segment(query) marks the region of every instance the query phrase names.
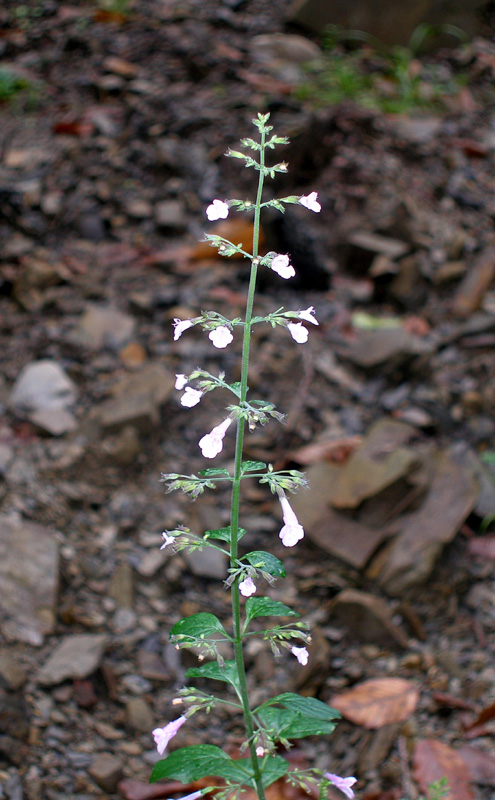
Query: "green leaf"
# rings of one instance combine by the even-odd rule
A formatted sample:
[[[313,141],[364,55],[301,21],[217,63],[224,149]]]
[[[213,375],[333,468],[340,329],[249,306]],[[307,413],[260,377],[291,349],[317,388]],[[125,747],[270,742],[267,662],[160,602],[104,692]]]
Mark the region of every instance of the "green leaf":
[[[241,783],[256,789],[252,765],[250,759],[231,760],[220,748],[213,745],[206,744],[183,747],[171,753],[167,758],[156,763],[151,774],[150,782],[153,783],[164,778],[177,780],[183,783],[189,783],[207,776],[218,776],[234,783]],[[262,779],[265,788],[288,772],[289,766],[287,761],[280,756],[276,755],[267,759],[264,767]]]
[[[229,385],[233,393],[240,399],[241,393],[241,382],[235,382],[231,384],[229,384]]]
[[[173,626],[170,632],[171,638],[190,638],[194,640],[201,639],[205,639],[215,633],[222,633],[223,636],[230,639],[221,622],[215,615],[207,612],[201,612],[182,619]]]
[[[246,554],[244,557],[252,566],[262,570],[275,577],[286,577],[286,572],[282,562],[276,557],[269,552],[261,551],[253,551]]]
[[[215,477],[226,476],[230,477],[230,474],[228,470],[223,468],[207,468],[209,469],[200,470],[199,473],[202,477]]]
[[[152,783],[164,778],[174,779],[184,783],[188,783],[210,775],[219,775],[221,769],[225,762],[232,761],[221,748],[208,744],[183,747],[174,751],[164,759],[156,763],[152,771],[150,782]]]
[[[210,538],[214,539],[218,539],[226,542],[230,544],[231,542],[231,526],[227,526],[219,529],[210,530],[206,531],[203,538],[206,539]],[[238,542],[245,534],[246,530],[242,528],[238,528],[237,535]]]
[[[298,713],[315,720],[328,721],[342,718],[340,712],[323,702],[311,697],[306,697],[293,693],[286,692],[273,698],[263,705],[270,705],[279,704],[290,710]]]
[[[302,738],[313,735],[320,735],[332,733],[336,726],[336,721],[325,721],[305,716],[291,710],[271,707],[265,707],[258,714],[259,719],[266,728],[275,732],[274,737],[288,739]]]
[[[301,616],[281,602],[273,600],[268,597],[259,597],[255,598],[251,597],[246,601],[246,623],[257,617],[264,616]]]
[[[266,469],[266,463],[259,461],[247,461],[243,461],[241,465],[241,476],[248,472],[255,472],[260,471]]]
[[[191,668],[186,671],[186,678],[207,678],[222,681],[228,683],[237,689],[239,685],[237,668],[234,660],[227,660],[222,667],[216,662],[210,662],[197,667]]]

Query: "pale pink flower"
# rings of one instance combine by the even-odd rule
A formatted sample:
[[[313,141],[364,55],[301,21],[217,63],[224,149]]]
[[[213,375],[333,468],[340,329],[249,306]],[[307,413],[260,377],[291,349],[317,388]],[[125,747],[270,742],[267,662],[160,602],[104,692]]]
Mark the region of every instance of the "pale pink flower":
[[[212,203],[207,207],[206,212],[207,217],[209,221],[215,221],[219,219],[227,219],[229,212],[229,205],[225,202],[218,199],[214,199]]]
[[[315,310],[313,306],[311,306],[304,310],[297,312],[298,318],[306,321],[311,323],[315,325],[319,325],[318,321],[314,315],[315,314]]]
[[[160,550],[161,550],[168,546],[173,544],[175,541],[176,537],[172,536],[169,535],[167,531],[163,531],[161,535],[165,542],[161,545]]]
[[[255,593],[257,589],[255,584],[251,577],[247,577],[239,584],[239,588],[240,592],[243,596],[248,597]]]
[[[304,537],[304,529],[300,524],[286,497],[280,497],[280,501],[282,508],[284,525],[280,531],[279,536],[284,546],[291,547],[295,545],[298,541]]]
[[[308,650],[304,647],[299,647],[293,646],[291,649],[291,653],[296,657],[299,663],[304,666],[307,665],[309,658],[309,654]]]
[[[188,377],[184,374],[176,374],[175,389],[180,391],[181,390],[187,385],[188,381]]]
[[[355,777],[349,777],[343,778],[337,775],[330,773],[324,773],[324,777],[328,780],[337,788],[344,793],[346,797],[352,800],[355,796],[354,792],[351,787],[358,781]]]
[[[157,748],[159,754],[162,755],[167,747],[169,742],[177,733],[180,728],[186,721],[186,716],[180,716],[179,718],[169,723],[164,727],[153,730],[152,732]]]
[[[256,754],[258,757],[262,757],[265,755],[265,751],[266,752],[264,747],[260,745],[261,746],[256,747]]]
[[[293,339],[298,343],[304,343],[308,340],[309,334],[308,330],[305,328],[301,322],[297,323],[288,323],[287,327]]]
[[[182,320],[175,318],[173,323],[174,329],[174,341],[177,341],[185,330],[186,330],[193,326],[193,322],[190,320]]]
[[[185,390],[180,400],[181,405],[189,408],[193,407],[199,403],[202,397],[203,393],[199,390],[193,389],[192,387],[186,386]]]
[[[289,256],[287,255],[279,254],[274,257],[270,264],[271,269],[285,279],[288,279],[295,276],[295,271],[293,267],[290,263]]]
[[[318,193],[316,192],[312,192],[308,195],[299,197],[298,203],[311,210],[317,213],[321,211],[321,204],[317,201]]]
[[[178,800],[196,800],[203,795],[203,791],[199,790],[185,796],[181,798],[178,798]]]
[[[214,458],[223,450],[223,440],[229,427],[233,421],[231,417],[229,417],[217,426],[213,428],[211,432],[203,437],[199,442],[199,445],[202,451],[203,457],[210,459]]]
[[[232,342],[233,338],[233,334],[227,326],[218,326],[209,333],[209,338],[212,342],[215,347],[220,349],[228,346]]]

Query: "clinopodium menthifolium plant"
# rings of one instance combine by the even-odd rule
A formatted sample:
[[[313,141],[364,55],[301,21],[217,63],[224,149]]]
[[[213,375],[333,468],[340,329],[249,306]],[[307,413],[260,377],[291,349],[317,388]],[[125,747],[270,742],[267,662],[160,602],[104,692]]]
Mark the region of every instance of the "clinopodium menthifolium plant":
[[[269,551],[257,550],[240,554],[240,543],[246,531],[240,526],[241,487],[247,479],[266,484],[280,500],[284,523],[279,535],[283,545],[291,549],[305,534],[286,496],[305,484],[304,475],[297,470],[276,470],[262,462],[243,460],[243,444],[246,426],[250,431],[274,418],[282,422],[283,416],[269,400],[248,398],[248,374],[252,325],[264,324],[285,326],[297,344],[308,340],[308,329],[303,323],[318,325],[313,307],[296,311],[277,310],[266,316],[252,316],[258,268],[269,268],[285,280],[296,274],[288,255],[271,252],[259,256],[260,215],[263,208],[274,208],[283,213],[287,204],[299,204],[316,213],[321,210],[316,193],[262,201],[264,180],[288,171],[284,161],[271,165],[265,163],[266,152],[289,142],[286,137],[273,136],[268,113],[252,121],[260,134],[257,141],[247,137],[240,143],[254,155],[229,149],[226,155],[238,159],[258,171],[258,188],[255,202],[215,199],[205,210],[209,221],[227,218],[230,208],[254,214],[252,254],[220,235],[207,234],[205,239],[225,257],[239,254],[252,263],[244,318],[231,319],[209,310],[194,319],[174,320],[174,341],[193,326],[200,325],[216,348],[226,348],[232,341],[235,327],[242,333],[242,359],[240,380],[229,381],[223,372],[216,376],[200,368],[176,376],[176,389],[182,392],[180,403],[189,409],[199,403],[205,393],[220,389],[230,394],[232,403],[226,406],[224,419],[198,442],[204,458],[213,459],[223,450],[223,440],[232,425],[236,431],[233,474],[225,468],[207,468],[194,475],[166,474],[161,477],[170,490],[181,490],[193,498],[223,481],[231,482],[231,513],[229,526],[198,535],[185,528],[163,532],[163,548],[192,551],[212,546],[229,556],[230,566],[225,583],[231,594],[232,626],[227,629],[213,613],[201,612],[182,619],[171,628],[170,637],[177,648],[192,648],[202,664],[185,672],[187,678],[205,678],[230,685],[230,700],[189,686],[180,690],[172,704],[182,704],[183,715],[152,732],[160,755],[164,755],[170,741],[197,710],[209,711],[221,704],[243,716],[245,733],[238,759],[214,744],[199,744],[176,749],[154,765],[151,780],[174,779],[186,784],[211,776],[211,784],[181,799],[194,800],[213,791],[217,798],[237,797],[246,789],[254,790],[260,800],[265,800],[265,789],[280,778],[297,787],[325,798],[329,785],[339,788],[347,798],[353,798],[354,777],[343,777],[316,769],[296,769],[278,752],[297,738],[332,733],[341,714],[317,699],[286,692],[253,707],[248,692],[243,645],[254,636],[268,642],[275,657],[279,658],[287,650],[304,666],[310,657],[306,645],[310,640],[305,622],[292,621],[300,615],[288,606],[265,595],[263,587],[286,575],[283,563]],[[230,646],[232,658],[224,659],[225,646]],[[275,618],[281,622],[267,626],[266,618]]]

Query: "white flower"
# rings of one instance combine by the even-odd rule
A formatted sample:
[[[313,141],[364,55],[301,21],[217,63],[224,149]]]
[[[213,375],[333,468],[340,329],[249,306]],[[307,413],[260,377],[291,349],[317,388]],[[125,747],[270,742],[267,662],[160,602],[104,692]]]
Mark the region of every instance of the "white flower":
[[[212,203],[207,207],[206,212],[207,217],[209,221],[214,221],[220,219],[227,219],[229,212],[229,205],[223,201],[218,199],[214,199]]]
[[[202,451],[203,457],[211,459],[216,457],[223,449],[223,440],[228,429],[232,422],[232,418],[230,416],[217,426],[213,428],[211,432],[203,437],[199,442],[199,445]]]
[[[316,192],[312,192],[308,195],[299,197],[298,203],[311,210],[317,213],[321,211],[321,204],[317,201],[318,193]]]
[[[241,594],[246,597],[250,596],[256,592],[257,588],[254,582],[251,577],[246,577],[239,585],[239,589]]]
[[[293,339],[298,343],[304,343],[308,340],[309,334],[308,330],[305,328],[301,322],[297,323],[288,323],[287,327]]]
[[[173,323],[174,329],[174,341],[177,341],[185,330],[186,330],[193,326],[193,322],[190,320],[182,320],[175,318]]]
[[[329,773],[324,773],[324,777],[328,780],[337,788],[345,794],[345,796],[351,800],[355,797],[354,791],[350,788],[358,781],[355,777],[351,777],[343,778],[337,775]]]
[[[169,742],[176,734],[182,725],[186,722],[186,717],[182,716],[177,719],[169,723],[164,728],[158,728],[152,731],[152,734],[156,743],[158,752],[162,756]]]
[[[280,531],[279,536],[284,546],[291,547],[295,545],[298,541],[304,537],[304,529],[299,523],[296,516],[289,503],[286,496],[279,497],[282,508],[284,525]]]
[[[230,330],[227,326],[218,326],[209,333],[209,338],[216,348],[225,348],[231,343],[233,339],[233,335]]]
[[[181,390],[187,385],[188,381],[188,377],[184,374],[176,374],[175,389],[180,391]]]
[[[273,259],[271,263],[270,268],[278,274],[284,279],[288,279],[295,276],[295,271],[293,267],[290,263],[288,255],[278,254]]]
[[[304,310],[297,312],[297,318],[301,319],[311,323],[315,325],[319,325],[318,321],[314,315],[315,314],[315,310],[313,306],[311,306]]]
[[[194,389],[188,386],[186,386],[184,393],[181,398],[180,402],[182,406],[190,408],[194,406],[199,403],[202,397],[203,393],[199,390]]]
[[[177,800],[196,800],[203,795],[203,791],[202,790],[198,790],[180,798]]]
[[[168,546],[173,544],[175,541],[176,537],[168,535],[168,531],[165,531],[161,534],[165,542],[161,545],[160,550],[161,550]]]
[[[264,747],[260,745],[261,746],[256,747],[256,755],[259,757],[263,757],[265,754],[265,749]]]
[[[298,647],[294,646],[291,648],[291,652],[297,659],[300,665],[304,665],[308,664],[309,654],[308,650],[304,647]]]

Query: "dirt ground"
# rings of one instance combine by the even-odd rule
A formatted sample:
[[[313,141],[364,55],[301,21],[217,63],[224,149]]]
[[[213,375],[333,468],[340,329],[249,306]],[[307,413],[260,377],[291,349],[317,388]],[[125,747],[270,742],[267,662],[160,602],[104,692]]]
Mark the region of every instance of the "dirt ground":
[[[451,800],[489,800],[495,794],[495,535],[494,443],[495,373],[495,193],[495,47],[487,38],[435,56],[443,70],[466,72],[466,85],[440,109],[392,116],[347,101],[331,106],[297,94],[304,74],[292,51],[259,36],[305,36],[307,49],[319,44],[286,23],[286,0],[147,0],[123,14],[103,13],[95,3],[5,2],[0,9],[0,60],[20,79],[20,90],[0,105],[0,754],[0,798],[36,800],[167,797],[182,792],[177,785],[147,787],[156,754],[150,731],[174,718],[173,699],[195,657],[170,645],[167,631],[181,616],[205,609],[229,619],[223,560],[160,552],[161,531],[182,524],[198,532],[228,524],[229,495],[219,488],[192,503],[182,495],[165,493],[160,473],[194,473],[206,466],[196,442],[223,418],[216,393],[191,410],[181,407],[173,376],[198,367],[238,376],[240,341],[221,352],[196,328],[174,342],[172,322],[212,309],[231,317],[243,315],[248,273],[246,263],[220,259],[200,238],[218,228],[205,220],[205,208],[213,198],[253,198],[254,174],[222,154],[254,131],[250,121],[257,112],[270,112],[275,131],[292,141],[279,157],[289,161],[289,172],[270,185],[267,196],[318,192],[323,211],[318,216],[297,207],[263,220],[263,249],[290,253],[297,275],[289,282],[261,273],[256,313],[314,307],[319,321],[305,345],[297,345],[283,329],[255,328],[249,387],[288,416],[247,436],[245,457],[306,471],[311,485],[293,499],[307,536],[294,551],[280,545],[278,504],[263,486],[248,485],[242,511],[248,547],[271,550],[284,561],[288,577],[269,591],[310,621],[314,638],[307,668],[284,654],[277,664],[264,644],[247,648],[252,697],[285,690],[302,692],[339,707],[344,717],[333,737],[303,740],[289,753],[294,762],[357,777],[356,796],[364,800],[415,800],[433,779],[448,775]],[[181,729],[177,744],[224,743],[235,754],[242,734],[238,718],[213,714]],[[220,230],[235,242],[249,240],[247,219],[232,214]],[[234,445],[229,439],[215,466],[231,466]]]

